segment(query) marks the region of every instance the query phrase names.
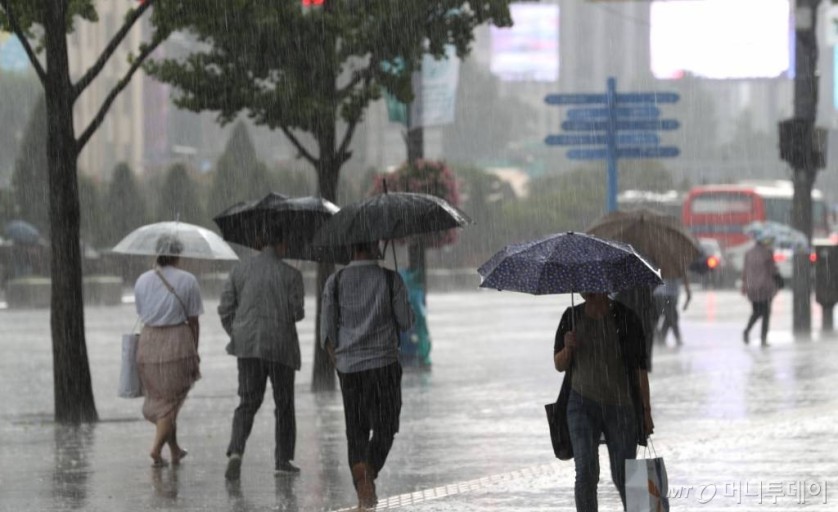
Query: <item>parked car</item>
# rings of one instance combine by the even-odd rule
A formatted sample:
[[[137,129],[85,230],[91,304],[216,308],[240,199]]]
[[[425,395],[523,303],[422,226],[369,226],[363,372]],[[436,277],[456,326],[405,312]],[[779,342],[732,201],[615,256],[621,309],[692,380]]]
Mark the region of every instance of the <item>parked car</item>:
[[[692,280],[701,283],[703,287],[724,288],[734,286],[737,277],[737,273],[728,263],[727,259],[724,255],[718,240],[711,238],[699,238],[699,243],[701,247],[702,253],[701,257],[690,265],[689,269],[692,276]]]

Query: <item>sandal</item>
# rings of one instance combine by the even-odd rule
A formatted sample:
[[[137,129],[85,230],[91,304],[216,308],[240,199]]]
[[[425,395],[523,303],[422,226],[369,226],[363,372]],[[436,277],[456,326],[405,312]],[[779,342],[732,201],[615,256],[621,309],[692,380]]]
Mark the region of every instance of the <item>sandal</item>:
[[[172,464],[174,465],[178,465],[182,459],[186,457],[188,455],[188,451],[184,449],[180,449],[177,455],[172,454]]]

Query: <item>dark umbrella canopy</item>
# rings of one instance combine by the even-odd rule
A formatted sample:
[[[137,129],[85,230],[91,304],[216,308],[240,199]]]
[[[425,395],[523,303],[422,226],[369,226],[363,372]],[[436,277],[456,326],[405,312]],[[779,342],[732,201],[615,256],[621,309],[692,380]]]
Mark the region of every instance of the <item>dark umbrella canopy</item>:
[[[661,284],[659,272],[629,245],[580,233],[567,232],[555,234],[538,240],[508,245],[477,270],[483,278],[480,287],[522,292],[536,295],[581,292],[612,292],[643,285]]]
[[[431,195],[418,193],[397,192],[380,194],[360,202],[345,206],[328,221],[315,235],[314,244],[318,246],[345,246],[361,243],[400,239],[411,236],[461,227],[471,223],[471,219],[464,213],[443,199]]]
[[[260,200],[237,203],[214,218],[226,241],[260,250],[263,246],[284,240],[288,242],[288,258],[318,261],[327,260],[338,262],[349,261],[348,251],[328,250],[313,247],[310,242],[314,234],[323,224],[339,210],[337,206],[322,198],[313,196],[290,198],[278,193],[272,192]]]
[[[660,267],[663,278],[679,278],[684,276],[689,265],[701,257],[701,249],[697,240],[681,223],[677,218],[650,209],[639,209],[637,210],[612,212],[599,219],[587,229],[588,233],[604,238],[618,241],[629,244],[639,252]]]

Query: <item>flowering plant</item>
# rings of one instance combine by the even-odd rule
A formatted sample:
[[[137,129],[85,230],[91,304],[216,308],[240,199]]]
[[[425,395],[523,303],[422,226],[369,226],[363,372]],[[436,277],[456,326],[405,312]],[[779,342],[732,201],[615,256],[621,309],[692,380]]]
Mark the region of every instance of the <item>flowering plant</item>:
[[[450,168],[442,161],[419,159],[412,162],[405,162],[394,171],[390,173],[376,175],[374,179],[371,194],[378,194],[386,192],[408,192],[423,193],[442,198],[455,207],[460,207],[460,197],[459,184]],[[441,247],[455,242],[457,238],[457,229],[452,229],[435,233],[430,233],[426,238],[426,243],[431,247]]]

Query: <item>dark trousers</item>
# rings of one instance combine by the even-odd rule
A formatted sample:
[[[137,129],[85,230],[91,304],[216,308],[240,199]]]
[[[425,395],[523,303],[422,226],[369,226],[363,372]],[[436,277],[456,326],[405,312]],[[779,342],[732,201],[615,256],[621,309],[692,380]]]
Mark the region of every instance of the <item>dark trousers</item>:
[[[348,456],[350,468],[356,464],[363,462],[370,464],[376,476],[383,467],[399,428],[399,418],[401,406],[401,385],[402,369],[398,362],[385,367],[350,373],[339,373],[345,416]]]
[[[601,435],[604,434],[609,454],[612,480],[620,495],[624,510],[626,505],[625,490],[625,460],[636,458],[637,433],[635,413],[631,406],[604,405],[584,397],[572,390],[568,404],[567,417],[569,432],[574,455],[575,469],[575,499],[577,512],[598,512],[597,488],[600,473],[598,447]]]
[[[679,326],[679,317],[677,303],[677,297],[658,296],[656,300],[660,314],[662,318],[659,329],[657,333],[661,343],[665,344],[667,335],[670,327],[679,345],[681,341],[681,336]]]
[[[761,333],[761,338],[762,342],[766,341],[769,327],[771,303],[769,299],[765,301],[752,301],[752,314],[748,321],[745,331],[746,336],[759,318],[762,318]]]
[[[227,452],[228,456],[233,453],[244,454],[246,441],[251,432],[255,415],[262,403],[266,391],[267,379],[271,381],[275,406],[275,462],[294,460],[296,432],[294,394],[295,370],[282,364],[255,358],[238,358],[238,394],[241,401],[234,414],[231,440]]]

